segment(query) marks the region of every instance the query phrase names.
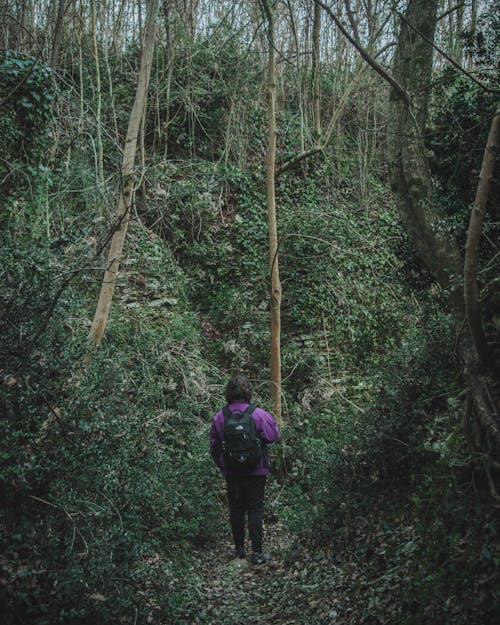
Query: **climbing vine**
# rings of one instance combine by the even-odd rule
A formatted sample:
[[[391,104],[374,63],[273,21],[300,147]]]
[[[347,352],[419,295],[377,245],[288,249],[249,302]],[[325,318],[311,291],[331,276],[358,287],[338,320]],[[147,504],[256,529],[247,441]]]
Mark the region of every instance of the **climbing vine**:
[[[36,233],[36,225],[48,217],[45,213],[48,189],[51,183],[51,178],[48,166],[48,152],[51,142],[51,123],[53,119],[54,88],[51,69],[38,59],[19,55],[11,51],[0,52],[0,98],[2,106],[2,115],[0,119],[0,146],[2,153],[0,164],[0,191],[7,200],[2,220],[12,224],[32,223],[31,233]]]

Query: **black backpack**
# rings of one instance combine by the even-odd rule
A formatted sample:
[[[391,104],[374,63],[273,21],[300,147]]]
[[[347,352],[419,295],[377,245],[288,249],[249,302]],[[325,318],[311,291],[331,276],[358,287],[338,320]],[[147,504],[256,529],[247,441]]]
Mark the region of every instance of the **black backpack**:
[[[257,436],[255,424],[252,414],[256,406],[250,405],[242,412],[240,411],[232,412],[227,405],[223,408],[224,422],[224,431],[223,452],[226,467],[235,473],[244,473],[251,472],[259,462],[262,457],[262,440]]]

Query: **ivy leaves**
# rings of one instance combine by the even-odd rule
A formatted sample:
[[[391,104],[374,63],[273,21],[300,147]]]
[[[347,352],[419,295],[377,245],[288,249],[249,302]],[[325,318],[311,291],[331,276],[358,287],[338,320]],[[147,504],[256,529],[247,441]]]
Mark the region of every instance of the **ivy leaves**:
[[[32,126],[40,128],[51,119],[52,105],[53,101],[52,70],[47,66],[40,63],[38,59],[20,58],[8,50],[3,56],[2,63],[0,67],[0,87],[4,93],[2,104],[10,109],[16,111],[21,121],[28,123]]]
[[[50,126],[53,115],[52,111],[54,96],[51,69],[37,59],[22,57],[11,51],[0,53],[0,99],[3,111],[0,121],[0,147],[3,157],[0,163],[1,190],[7,199],[5,215],[18,224],[20,215],[32,223],[31,215],[41,206],[46,205],[46,196],[50,178],[46,163],[50,137]]]

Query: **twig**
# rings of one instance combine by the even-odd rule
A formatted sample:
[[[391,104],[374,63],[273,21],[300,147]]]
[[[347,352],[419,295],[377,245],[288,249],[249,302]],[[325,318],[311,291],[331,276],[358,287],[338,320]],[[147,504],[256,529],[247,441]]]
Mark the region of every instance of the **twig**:
[[[438,22],[447,17],[447,16],[461,8],[465,7],[465,1],[464,3],[460,3],[450,8],[437,17],[437,22]]]
[[[328,339],[324,314],[322,311],[322,315],[323,329],[326,347],[328,372],[330,381],[332,377],[331,370],[330,357],[330,353]]]
[[[123,520],[121,515],[118,509],[110,498],[103,493],[102,492],[102,496],[108,501],[111,506],[115,511],[119,519],[121,529],[123,529]]]
[[[409,95],[402,85],[378,63],[348,32],[332,11],[329,6],[320,0],[313,0],[323,8],[344,36],[356,49],[364,60],[383,78],[391,85],[396,93],[409,105],[410,100]]]
[[[77,532],[80,538],[81,538],[85,548],[85,553],[88,554],[89,550],[88,545],[84,537],[77,527],[75,521],[73,517],[64,507],[59,504],[55,504],[41,498],[33,495],[29,495],[29,498],[33,499],[58,510],[62,511],[73,524],[73,530],[74,528],[73,537],[68,553],[71,553],[74,544],[75,534]]]
[[[359,411],[366,414],[366,410],[360,407],[348,398],[343,395],[331,382],[327,381],[326,382],[332,389],[335,393],[336,393],[343,399],[354,407]]]
[[[49,409],[51,413],[55,418],[60,428],[61,432],[61,433],[64,437],[66,434],[66,430],[63,423],[60,418],[59,416],[50,403],[46,398],[44,394],[42,394],[42,399]]]

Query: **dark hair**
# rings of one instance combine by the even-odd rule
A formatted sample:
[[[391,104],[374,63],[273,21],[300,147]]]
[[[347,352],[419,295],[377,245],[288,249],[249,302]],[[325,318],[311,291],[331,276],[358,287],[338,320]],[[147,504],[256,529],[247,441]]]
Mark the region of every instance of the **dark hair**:
[[[225,389],[225,398],[228,404],[238,400],[243,400],[249,403],[251,402],[252,390],[251,384],[247,377],[243,375],[235,375],[228,382]]]

